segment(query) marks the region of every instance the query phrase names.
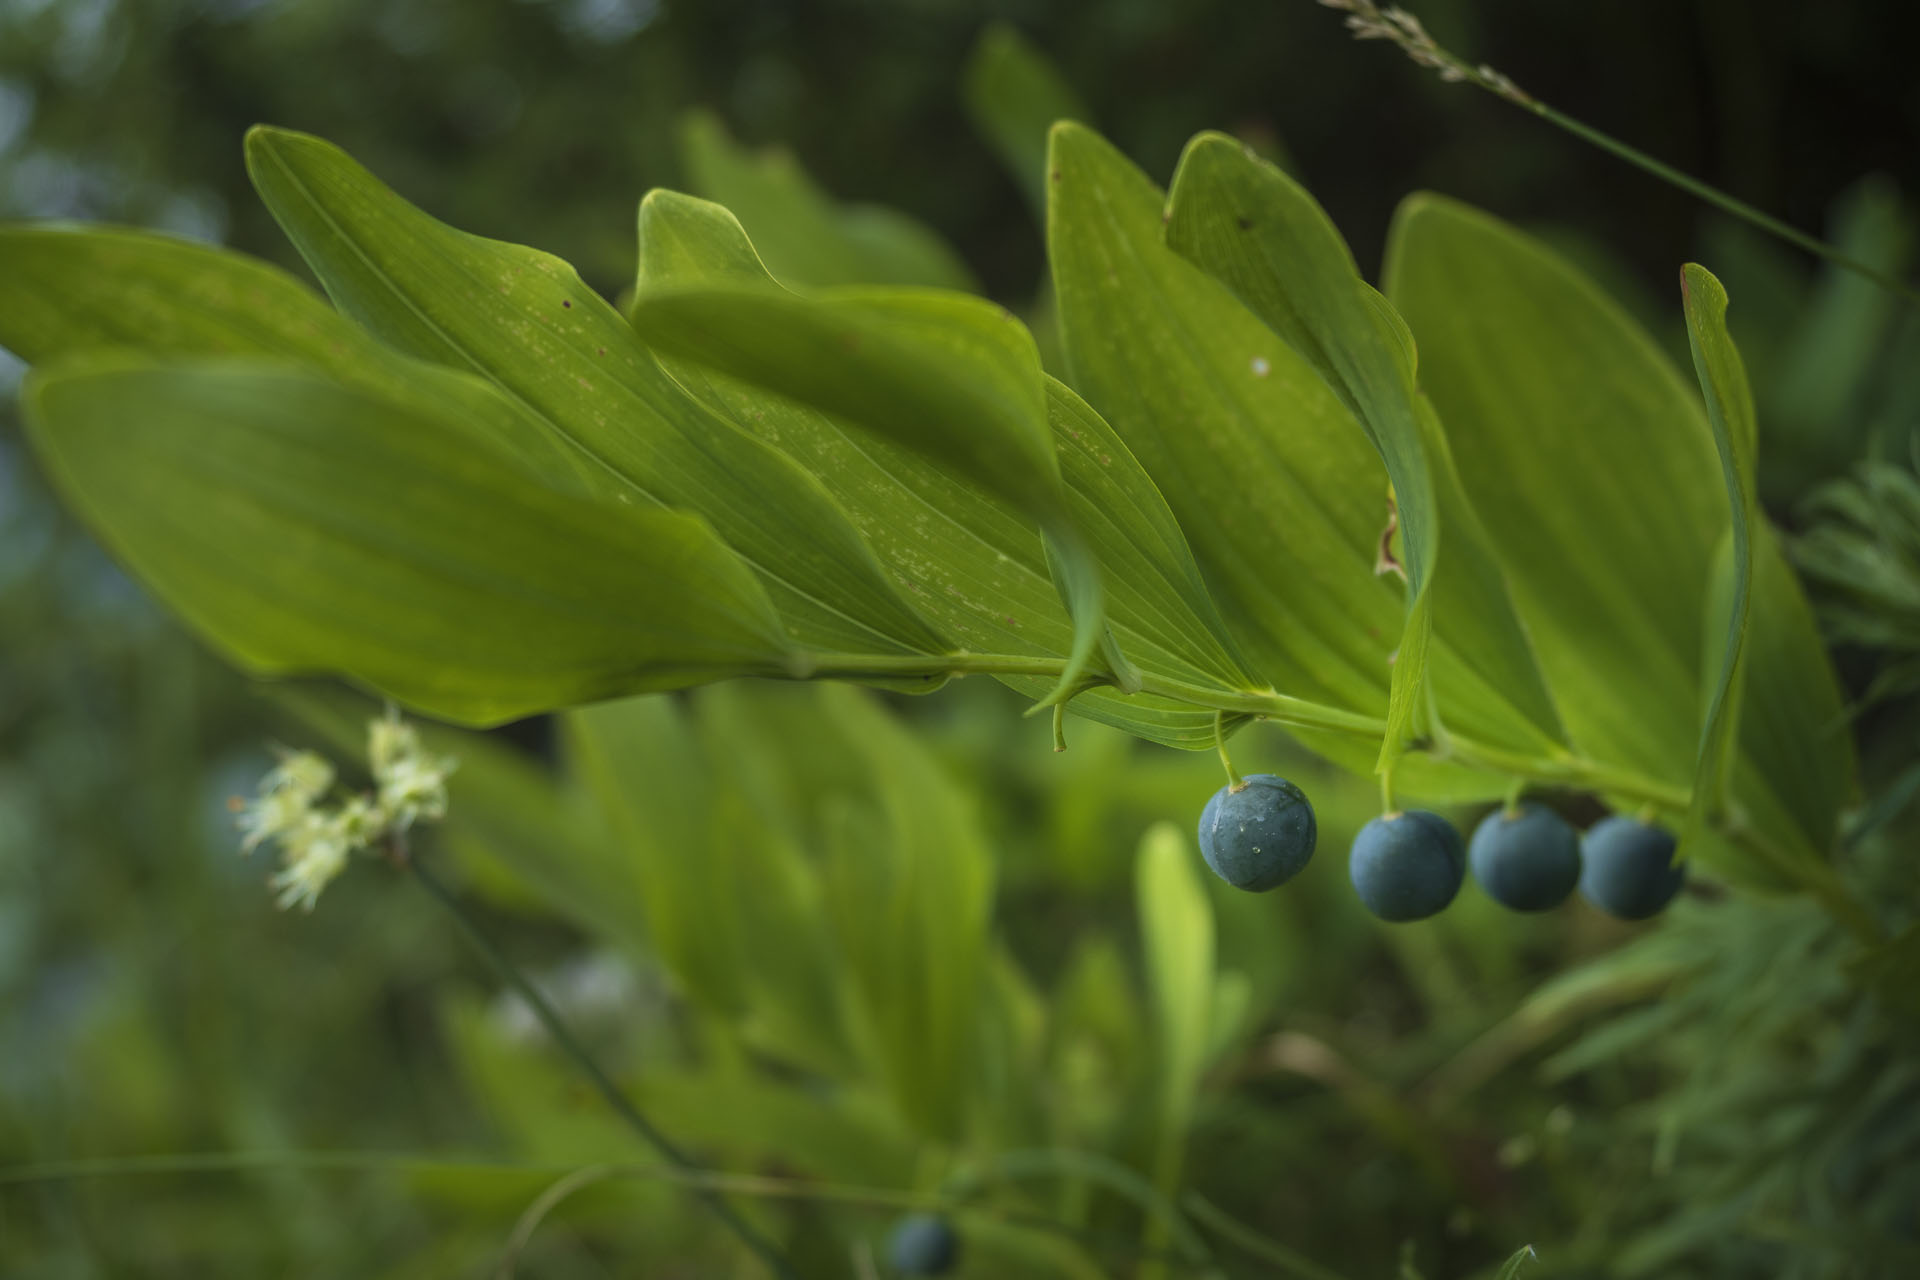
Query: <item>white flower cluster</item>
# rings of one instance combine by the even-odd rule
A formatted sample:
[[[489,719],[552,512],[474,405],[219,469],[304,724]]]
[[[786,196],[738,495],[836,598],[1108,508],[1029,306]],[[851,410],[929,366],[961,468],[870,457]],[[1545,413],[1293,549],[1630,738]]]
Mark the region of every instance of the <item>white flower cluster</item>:
[[[332,804],[323,803],[337,776],[331,762],[312,752],[289,753],[264,777],[253,800],[232,799],[246,854],[269,840],[279,843],[282,868],[270,879],[283,909],[297,904],[310,912],[322,890],[344,870],[351,854],[410,828],[415,822],[443,818],[448,802],[446,779],[455,767],[455,760],[426,753],[415,729],[392,714],[370,722],[368,754],[376,792],[353,795]]]

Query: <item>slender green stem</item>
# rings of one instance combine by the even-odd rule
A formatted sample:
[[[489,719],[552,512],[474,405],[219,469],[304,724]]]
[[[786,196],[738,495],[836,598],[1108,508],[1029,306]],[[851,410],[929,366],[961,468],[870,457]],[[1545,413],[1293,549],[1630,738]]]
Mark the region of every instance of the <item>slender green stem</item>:
[[[1184,1198],[1184,1205],[1195,1220],[1244,1252],[1273,1265],[1283,1272],[1300,1280],[1346,1280],[1341,1274],[1319,1264],[1231,1217],[1197,1192],[1189,1192]]]
[[[1601,792],[1670,810],[1685,812],[1690,802],[1690,789],[1654,780],[1639,773],[1564,752],[1549,756],[1532,756],[1498,748],[1449,734],[1441,754],[1465,765],[1543,785]]]
[[[796,678],[888,676],[923,676],[933,679],[973,674],[1034,676],[1057,678],[1065,669],[1065,660],[1040,656],[989,654],[958,651],[945,654],[916,654],[882,655],[811,652],[803,654],[796,660]]]
[[[1065,669],[1065,659],[1040,656],[985,654],[962,651],[945,654],[874,655],[831,653],[805,653],[789,674],[794,678],[892,678],[922,676],[931,681],[972,674],[1057,678]],[[1281,694],[1272,690],[1238,690],[1195,684],[1142,672],[1140,692],[1211,709],[1258,717],[1293,726],[1342,732],[1378,739],[1385,731],[1384,719]]]
[[[1345,710],[1271,691],[1233,690],[1206,687],[1160,677],[1142,672],[1141,692],[1217,710],[1257,717],[1297,727],[1341,732],[1378,740],[1386,732],[1386,723],[1383,718]]]
[[[1537,784],[1603,792],[1684,813],[1690,798],[1688,789],[1663,783],[1631,771],[1565,753],[1549,757],[1528,756],[1449,735],[1438,753],[1470,766],[1520,777]],[[1377,740],[1387,732],[1385,719],[1267,690],[1240,690],[1194,684],[1143,672],[1141,691],[1219,713],[1246,715],[1293,727],[1340,732]],[[851,678],[916,675],[938,678],[968,674],[1058,676],[1065,666],[1062,658],[957,652],[939,655],[809,654],[804,667],[807,677]]]
[[[1226,713],[1222,711],[1216,711],[1214,718],[1214,736],[1217,753],[1228,779],[1229,790],[1238,792],[1246,786],[1245,781],[1235,768],[1227,748],[1224,724]]]
[[[515,1280],[520,1257],[548,1216],[576,1192],[618,1176],[618,1166],[601,1165],[576,1170],[558,1179],[528,1205],[513,1226],[496,1272],[498,1280]]]
[[[1211,1256],[1205,1242],[1183,1218],[1177,1205],[1133,1168],[1097,1152],[1052,1148],[1005,1150],[983,1168],[974,1168],[948,1178],[944,1190],[962,1199],[977,1185],[1037,1178],[1081,1178],[1135,1203],[1148,1218],[1164,1222],[1175,1253],[1142,1253],[1140,1257],[1172,1261],[1181,1258],[1205,1265]]]
[[[448,911],[471,943],[507,984],[525,1001],[552,1039],[585,1075],[612,1110],[669,1164],[692,1176],[703,1171],[640,1111],[598,1065],[543,995],[507,957],[498,949],[452,890],[426,869],[420,857],[396,849],[400,859],[426,891]],[[775,1276],[785,1280],[799,1280],[779,1251],[716,1192],[701,1188],[699,1198]]]
[[[1517,814],[1526,788],[1526,779],[1516,777],[1508,788],[1503,801],[1503,812],[1510,817]]]
[[[1550,123],[1676,187],[1790,244],[1865,278],[1911,302],[1920,302],[1920,293],[1897,278],[1814,237],[1730,195],[1531,97],[1520,102],[1499,94]]]

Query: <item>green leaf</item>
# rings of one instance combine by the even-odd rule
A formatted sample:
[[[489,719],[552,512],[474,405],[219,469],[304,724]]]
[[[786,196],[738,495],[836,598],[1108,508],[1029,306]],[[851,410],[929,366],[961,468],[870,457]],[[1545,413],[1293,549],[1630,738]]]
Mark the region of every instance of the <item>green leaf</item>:
[[[143,231],[44,224],[0,226],[0,343],[31,364],[44,364],[75,354],[104,350],[132,351],[158,358],[235,356],[286,361],[397,398],[432,406],[456,403],[472,424],[554,488],[587,495],[605,475],[551,435],[538,421],[486,383],[404,357],[383,346],[290,275],[266,263],[230,251]]]
[[[1155,1161],[1155,1186],[1170,1199],[1178,1189],[1187,1131],[1207,1056],[1214,999],[1214,922],[1211,907],[1195,869],[1196,859],[1184,836],[1170,823],[1158,823],[1145,834],[1136,862],[1135,892],[1148,982],[1158,1039],[1157,1155]]]
[[[1528,1263],[1537,1259],[1537,1253],[1530,1244],[1522,1247],[1510,1255],[1499,1271],[1497,1280],[1516,1280]]]
[[[994,304],[956,293],[907,290],[839,290],[804,298],[769,282],[653,290],[636,298],[632,325],[655,350],[692,360],[905,445],[1001,495],[1038,520],[1056,581],[1076,623],[1075,646],[1049,703],[1075,692],[1105,631],[1098,567],[1070,522],[1048,425],[1046,388],[1033,339],[1012,315]],[[1131,692],[1138,680],[1109,643],[1106,667],[1112,681]]]
[[[434,415],[302,372],[245,365],[195,365],[168,368],[76,367],[31,376],[24,396],[31,439],[60,488],[124,564],[241,666],[264,673],[335,671],[432,714],[467,723],[490,723],[567,704],[745,674],[786,675],[792,654],[763,591],[702,520],[682,514],[588,505],[538,485],[455,413]]]
[[[741,955],[739,895],[743,887],[732,866],[737,845],[713,839],[714,787],[684,713],[672,699],[638,697],[571,711],[563,720],[567,771],[578,779],[608,824],[610,842],[620,851],[628,882],[617,891],[644,911],[651,950],[690,998],[706,1011],[722,1016],[737,1015],[746,1007],[746,975]]]
[[[1760,521],[1756,474],[1757,425],[1751,394],[1742,361],[1726,327],[1727,295],[1717,279],[1696,264],[1686,264],[1681,273],[1683,302],[1690,344],[1729,501],[1729,559],[1723,572],[1716,572],[1711,615],[1723,623],[1707,631],[1704,669],[1708,697],[1701,727],[1688,824],[1690,838],[1723,817],[1739,720],[1753,577],[1751,528]]]
[[[1345,412],[1315,373],[1218,285],[1161,243],[1161,194],[1121,156],[1090,130],[1065,124],[1052,130],[1053,196],[1048,239],[1073,385],[1107,420],[1157,481],[1245,650],[1284,691],[1359,711],[1384,707],[1389,641],[1348,620],[1349,610],[1361,612],[1373,631],[1400,613],[1397,592],[1372,578],[1373,558],[1387,513],[1382,474],[1363,438],[1346,429]],[[1278,445],[1290,437],[1301,444],[1297,460]]]
[[[649,1069],[636,1088],[650,1113],[671,1118],[676,1137],[687,1144],[724,1151],[734,1168],[771,1163],[826,1180],[885,1186],[910,1186],[920,1146],[889,1111],[885,1099],[874,1091],[847,1089],[822,1090],[757,1069],[759,1063],[746,1059],[721,1063],[703,1060],[676,1069]]]
[[[1346,245],[1322,210],[1295,181],[1223,134],[1201,134],[1188,144],[1177,168],[1167,206],[1166,244],[1220,281],[1313,368],[1358,422],[1385,463],[1393,492],[1408,592],[1405,624],[1394,656],[1387,723],[1378,768],[1387,771],[1413,738],[1432,732],[1427,657],[1433,619],[1428,592],[1440,541],[1433,484],[1417,415],[1412,343],[1403,323],[1360,277]]]
[[[695,362],[816,408],[915,449],[999,494],[1030,513],[1060,510],[1059,473],[1047,425],[1045,387],[1032,337],[1005,308],[966,295],[914,290],[842,289],[802,297],[771,283],[650,288],[636,298],[631,322],[652,349]]]
[[[838,205],[815,185],[790,153],[781,148],[754,153],[736,143],[712,114],[689,112],[680,123],[680,153],[694,191],[730,209],[747,228],[772,274],[785,284],[797,287],[857,284],[912,285],[978,292],[978,282],[959,255],[933,229],[889,208],[866,205]]]
[[[1553,254],[1484,214],[1439,197],[1419,195],[1403,203],[1394,224],[1385,273],[1387,291],[1419,342],[1422,383],[1442,417],[1461,480],[1501,558],[1519,610],[1574,746],[1589,756],[1669,780],[1691,779],[1698,754],[1702,609],[1716,546],[1728,522],[1719,462],[1694,392],[1653,343],[1612,300]]]
[[[1432,463],[1438,519],[1447,534],[1434,582],[1433,676],[1441,721],[1451,732],[1547,757],[1562,752],[1568,737],[1530,636],[1519,614],[1500,552],[1465,491],[1446,434],[1430,401],[1423,393],[1418,402],[1427,450]]]
[[[1416,389],[1413,341],[1399,315],[1360,277],[1348,247],[1324,212],[1299,183],[1223,134],[1202,134],[1188,145],[1176,173],[1168,206],[1167,245],[1217,278],[1310,364],[1351,413],[1384,460],[1396,501],[1402,568],[1408,580],[1407,620],[1394,663],[1383,768],[1414,736],[1428,733],[1427,645],[1436,610],[1445,602],[1454,645],[1435,644],[1434,664],[1451,678],[1437,710],[1444,721],[1457,706],[1469,733],[1537,750],[1559,738],[1558,719],[1471,510],[1443,458],[1445,443]]]
[[[1220,285],[1163,243],[1162,193],[1110,145],[1086,128],[1063,124],[1052,131],[1049,243],[1065,350],[1073,384],[1107,420],[1158,483],[1231,630],[1256,673],[1290,696],[1377,716],[1388,704],[1390,656],[1405,621],[1402,593],[1373,572],[1390,509],[1380,459],[1317,371]],[[1413,757],[1402,777],[1409,789],[1430,793],[1498,794],[1498,780]],[[1302,739],[1354,768],[1372,768],[1380,744],[1350,737],[1306,732]]]
[[[1206,588],[1185,537],[1151,479],[1104,419],[1064,383],[1046,378],[1049,429],[1065,483],[1070,525],[1084,537],[1105,569],[1106,615],[1114,630],[1127,638],[1126,653],[1143,642],[1143,653],[1175,655],[1177,665],[1156,662],[1153,670],[1205,688],[1252,689],[1257,684],[1234,649],[1228,628]]]
[[[1738,602],[1729,492],[1739,492],[1740,472],[1729,475],[1697,395],[1649,337],[1601,291],[1541,245],[1482,213],[1424,194],[1403,203],[1389,243],[1387,290],[1419,341],[1422,383],[1443,417],[1460,479],[1495,546],[1574,749],[1586,758],[1685,789],[1701,764],[1703,715],[1727,672],[1702,673],[1712,592],[1722,590],[1719,625],[1724,634]],[[1751,586],[1744,651],[1745,693],[1735,726],[1724,707],[1711,733],[1738,736],[1729,795],[1749,829],[1786,847],[1768,874],[1811,875],[1789,864],[1829,845],[1854,772],[1838,686],[1804,597],[1764,522],[1748,522]],[[1751,486],[1752,419],[1727,386],[1735,367],[1708,337],[1726,444]],[[1715,860],[1732,869],[1753,856],[1714,840]],[[1723,553],[1731,572],[1715,576]]]
[[[1059,618],[1045,557],[1029,520],[1008,501],[933,465],[921,456],[786,399],[774,398],[693,363],[672,361],[669,368],[690,391],[744,427],[772,440],[825,482],[885,563],[933,622],[974,652],[1063,654],[1072,640]],[[1063,385],[1046,379],[1047,430],[1065,488],[1067,512],[1105,571],[1108,621],[1126,653],[1144,668],[1197,687],[1226,689],[1254,687],[1224,638],[1227,630],[1203,584],[1185,540],[1155,486],[1102,418]],[[708,284],[768,285],[768,278],[735,219],[717,205],[657,190],[641,203],[641,295]],[[1159,741],[1194,747],[1211,746],[1212,714],[1153,697],[1125,698],[1098,689],[1073,701],[1075,710]],[[1037,695],[1046,685],[1014,677],[1007,682]]]
[[[708,902],[723,903],[735,918],[740,967],[749,987],[741,1033],[759,1051],[816,1072],[847,1079],[862,1067],[850,1028],[833,925],[828,911],[815,810],[824,797],[867,785],[836,736],[824,731],[823,690],[815,686],[731,682],[702,689],[693,698],[699,749],[708,781],[703,791],[712,806],[695,816],[705,825],[705,842],[694,876]],[[669,797],[648,796],[646,808],[675,803]]]
[[[137,230],[51,223],[0,225],[0,343],[32,365],[89,349],[120,348],[164,356],[279,357],[347,377],[380,350],[379,344],[295,278],[272,265],[223,249]]]
[[[779,451],[728,424],[686,395],[664,372],[617,312],[585,286],[566,263],[538,251],[459,233],[407,204],[339,149],[307,135],[257,128],[247,138],[248,167],[263,198],[342,310],[406,354],[482,374],[613,479],[623,500],[689,509],[703,516],[760,578],[798,645],[819,650],[887,654],[940,653],[948,646],[895,590],[830,495]]]
[[[1009,23],[995,22],[985,28],[970,54],[963,75],[963,102],[975,127],[1019,184],[1037,218],[1044,220],[1048,201],[1047,158],[1049,128],[1058,121],[1067,119],[1091,125],[1093,117],[1050,60]]]
[[[964,797],[915,737],[868,696],[844,686],[818,686],[823,731],[853,753],[868,784],[864,794],[845,797],[824,871],[824,888],[847,983],[857,995],[882,1073],[909,1121],[927,1136],[950,1143],[959,1137],[970,1103],[982,1003],[985,998],[994,862]]]
[[[1858,799],[1857,763],[1844,692],[1809,603],[1774,530],[1763,521],[1754,527],[1751,613],[1744,653],[1745,675],[1739,727],[1739,752],[1730,793],[1751,826],[1780,834],[1783,842],[1808,854],[1826,852],[1832,845],[1842,811]]]

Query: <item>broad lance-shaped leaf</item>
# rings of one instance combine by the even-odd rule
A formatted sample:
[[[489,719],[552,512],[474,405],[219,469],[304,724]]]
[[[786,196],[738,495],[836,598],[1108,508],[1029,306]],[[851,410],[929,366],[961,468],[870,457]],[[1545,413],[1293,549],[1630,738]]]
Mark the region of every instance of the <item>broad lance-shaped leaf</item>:
[[[1704,645],[1708,697],[1688,833],[1699,840],[1705,821],[1722,816],[1730,793],[1741,809],[1740,820],[1772,836],[1771,844],[1800,857],[1822,854],[1832,840],[1834,815],[1852,798],[1853,751],[1840,690],[1805,599],[1759,503],[1757,422],[1742,360],[1726,328],[1727,297],[1716,277],[1691,263],[1682,272],[1684,306],[1695,360],[1727,488],[1732,522],[1720,548]],[[1752,868],[1761,875],[1777,879],[1781,867]],[[1791,779],[1791,787],[1769,786],[1770,779]]]
[[[1442,415],[1462,482],[1496,549],[1573,745],[1581,755],[1683,788],[1695,777],[1702,741],[1704,610],[1722,543],[1731,545],[1726,476],[1695,391],[1640,328],[1592,283],[1543,246],[1483,213],[1425,194],[1402,204],[1388,247],[1386,290],[1420,343],[1422,383]],[[1746,679],[1732,783],[1732,800],[1757,825],[1779,819],[1800,833],[1802,848],[1825,849],[1852,781],[1836,680],[1804,598],[1769,537],[1754,539]]]
[[[1745,679],[1739,727],[1739,753],[1731,791],[1753,825],[1778,831],[1799,831],[1803,849],[1825,852],[1833,843],[1839,814],[1858,799],[1856,759],[1844,692],[1808,600],[1773,528],[1762,520],[1754,529],[1752,602],[1745,651]]]
[[[795,655],[762,588],[701,519],[678,513],[584,502],[543,488],[454,413],[432,414],[307,372],[225,363],[158,368],[76,364],[30,377],[24,397],[30,437],[60,490],[133,573],[235,661],[258,672],[339,672],[428,713],[465,723],[492,723],[573,703],[736,676],[793,674]]]
[[[1174,1196],[1180,1184],[1187,1135],[1206,1060],[1215,983],[1215,920],[1189,844],[1172,823],[1159,823],[1148,831],[1136,856],[1135,895],[1158,1046],[1154,1184],[1163,1195]]]
[[[1565,753],[1567,736],[1529,636],[1520,619],[1499,553],[1462,485],[1443,426],[1429,399],[1423,393],[1416,402],[1435,484],[1436,512],[1447,537],[1434,580],[1433,676],[1439,716],[1445,728],[1484,743],[1510,745],[1540,756]]]
[[[1390,510],[1379,456],[1319,372],[1222,286],[1164,244],[1162,192],[1105,141],[1081,126],[1060,125],[1051,134],[1049,246],[1071,381],[1113,426],[1158,485],[1184,532],[1237,643],[1260,675],[1286,694],[1373,716],[1387,708],[1392,652],[1406,622],[1403,593],[1373,572]],[[1504,789],[1498,778],[1415,754],[1395,774],[1413,795],[1489,796]],[[1366,772],[1377,763],[1380,743],[1307,731],[1302,740],[1350,767]]]
[[[693,189],[732,210],[748,229],[773,275],[793,287],[853,284],[916,285],[976,292],[979,284],[959,254],[930,227],[883,205],[838,205],[814,183],[789,152],[779,148],[755,153],[737,144],[713,115],[698,111],[688,113],[680,123],[680,154]]]
[[[1031,512],[1056,511],[1060,500],[1059,474],[1045,420],[1045,389],[1031,337],[1003,307],[964,295],[926,291],[842,289],[802,297],[771,282],[653,287],[635,299],[633,325],[655,350],[697,362],[828,412],[929,455]]]
[[[122,350],[158,357],[256,357],[298,364],[386,395],[432,407],[453,404],[476,427],[552,487],[570,492],[610,496],[609,476],[566,445],[521,407],[478,378],[405,357],[380,344],[296,279],[272,265],[231,251],[138,230],[43,224],[0,225],[0,343],[34,366],[91,351]]]
[[[307,135],[256,127],[247,137],[248,168],[263,198],[339,306],[385,341],[413,356],[481,374],[625,486],[625,498],[698,512],[759,576],[797,644],[816,651],[936,655],[949,647],[893,588],[839,507],[815,480],[777,450],[716,417],[673,383],[614,309],[584,285],[568,265],[548,254],[455,231],[405,202],[339,149]]]
[[[1094,118],[1049,60],[1009,22],[994,22],[983,31],[967,61],[963,81],[963,101],[975,127],[1022,188],[1036,216],[1044,221],[1047,202],[1047,135],[1052,124],[1064,119],[1092,125]]]
[[[636,298],[631,321],[643,339],[658,351],[694,361],[915,449],[1008,500],[1039,523],[1060,590],[1077,627],[1066,670],[1048,703],[1076,692],[1100,645],[1105,677],[1128,692],[1137,689],[1137,676],[1106,632],[1100,573],[1069,513],[1047,418],[1047,392],[1033,339],[1015,317],[996,305],[961,294],[910,290],[842,289],[803,298],[770,281],[651,288]]]
[[[777,770],[796,757],[811,759],[825,746],[817,724],[780,723],[758,711],[768,705],[815,708],[823,686],[730,682],[702,689],[691,701],[645,697],[578,709],[563,718],[566,768],[605,818],[644,909],[656,957],[690,996],[731,1017],[749,1044],[779,1061],[842,1078],[859,1069],[845,1032],[831,932],[822,907],[818,870],[788,818],[785,789],[758,785],[763,760]]]
[[[609,843],[617,847],[629,880],[617,892],[640,905],[654,957],[703,1008],[725,1015],[738,1014],[745,1005],[746,976],[740,959],[739,916],[728,896],[741,888],[728,873],[735,871],[731,858],[714,865],[713,855],[737,852],[716,848],[709,831],[715,802],[710,781],[678,700],[642,697],[573,710],[562,719],[568,768],[606,824]]]
[[[838,792],[854,801],[853,821],[830,825],[829,851],[823,865],[823,895],[846,981],[842,993],[862,1005],[861,1027],[870,1039],[880,1072],[909,1122],[931,1137],[950,1142],[960,1138],[971,1101],[967,1082],[976,1070],[977,1036],[988,952],[995,863],[970,803],[913,734],[858,689],[822,685],[807,691],[821,711],[817,719],[867,780],[859,792]]]
[[[1388,771],[1413,738],[1431,733],[1427,656],[1432,620],[1428,591],[1440,539],[1434,492],[1416,415],[1412,343],[1398,317],[1375,302],[1332,223],[1297,183],[1222,134],[1201,134],[1187,145],[1176,171],[1167,206],[1166,244],[1218,279],[1310,365],[1358,421],[1385,463],[1393,489],[1408,597],[1406,619],[1392,669],[1387,727],[1377,768]]]
[[[1072,644],[1033,524],[1006,501],[903,447],[850,428],[818,411],[716,374],[704,366],[668,358],[670,371],[700,399],[779,446],[823,480],[891,571],[934,623],[976,652],[1064,655]],[[1182,534],[1157,490],[1105,421],[1066,387],[1047,380],[1049,426],[1071,513],[1105,571],[1108,619],[1123,648],[1142,668],[1197,687],[1230,690],[1256,688],[1225,640],[1226,628],[1204,586]],[[640,205],[640,294],[681,286],[733,283],[766,285],[770,280],[735,218],[720,206],[672,192],[654,191]],[[1073,701],[1074,710],[1171,746],[1211,747],[1214,713],[1160,698],[1095,689]],[[1047,686],[1032,677],[1005,677],[1007,682],[1037,697]]]
[[[1500,554],[1519,609],[1574,745],[1589,756],[1671,781],[1690,780],[1698,752],[1700,617],[1716,544],[1728,521],[1719,465],[1693,390],[1624,312],[1592,284],[1536,242],[1463,205],[1423,194],[1403,202],[1390,241],[1385,274],[1388,293],[1420,344],[1422,384],[1439,411],[1464,487]]]
[[[1724,815],[1740,712],[1753,575],[1750,529],[1760,520],[1756,472],[1757,429],[1752,397],[1743,364],[1726,326],[1727,295],[1716,277],[1694,263],[1685,265],[1681,274],[1683,304],[1690,344],[1725,485],[1730,515],[1725,566],[1716,564],[1715,606],[1705,639],[1704,675],[1707,694],[1686,833],[1691,838]]]
[[[1381,763],[1386,766],[1412,736],[1427,733],[1429,631],[1442,602],[1462,606],[1448,611],[1454,643],[1445,653],[1451,697],[1437,707],[1443,721],[1457,703],[1476,735],[1492,730],[1495,741],[1539,747],[1559,739],[1558,719],[1496,571],[1464,526],[1459,547],[1450,546],[1456,530],[1442,516],[1442,506],[1464,506],[1462,494],[1440,491],[1452,481],[1428,456],[1435,446],[1444,449],[1436,424],[1423,423],[1411,336],[1392,306],[1362,280],[1345,241],[1321,208],[1297,182],[1229,137],[1205,133],[1188,145],[1175,175],[1168,206],[1167,244],[1227,285],[1243,303],[1309,362],[1350,411],[1382,457],[1392,482],[1409,596],[1407,622],[1393,668],[1388,731]],[[1449,560],[1456,560],[1454,592],[1441,591]]]

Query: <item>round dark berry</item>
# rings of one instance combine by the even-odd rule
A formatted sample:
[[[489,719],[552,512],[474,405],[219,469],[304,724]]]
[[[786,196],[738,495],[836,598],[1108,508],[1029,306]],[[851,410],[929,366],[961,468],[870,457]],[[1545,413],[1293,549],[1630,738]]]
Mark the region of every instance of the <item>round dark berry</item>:
[[[1677,842],[1672,834],[1621,814],[1604,819],[1588,830],[1583,841],[1584,868],[1578,883],[1583,896],[1596,907],[1621,919],[1638,920],[1657,914],[1672,900],[1685,880],[1684,868],[1672,862]]]
[[[1510,813],[1503,808],[1488,815],[1476,829],[1469,844],[1469,862],[1474,878],[1489,896],[1510,909],[1523,912],[1547,911],[1563,902],[1579,882],[1582,865],[1578,834],[1557,813],[1537,805],[1522,805]]]
[[[1460,836],[1445,819],[1429,811],[1414,810],[1377,817],[1360,830],[1352,846],[1349,869],[1352,883],[1363,903],[1374,915],[1389,922],[1405,922],[1428,918],[1445,908],[1457,893],[1465,875],[1465,853]]]
[[[960,1242],[958,1236],[944,1218],[927,1213],[916,1213],[902,1217],[893,1228],[888,1243],[888,1254],[894,1270],[905,1275],[942,1276],[952,1269],[958,1259]]]
[[[1317,837],[1316,817],[1306,795],[1289,780],[1270,774],[1249,774],[1238,789],[1225,786],[1208,801],[1200,818],[1198,834],[1201,851],[1208,865],[1223,879],[1238,888],[1257,892],[1273,889],[1299,873],[1312,857]]]

